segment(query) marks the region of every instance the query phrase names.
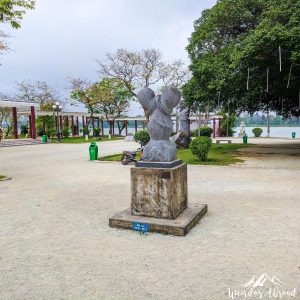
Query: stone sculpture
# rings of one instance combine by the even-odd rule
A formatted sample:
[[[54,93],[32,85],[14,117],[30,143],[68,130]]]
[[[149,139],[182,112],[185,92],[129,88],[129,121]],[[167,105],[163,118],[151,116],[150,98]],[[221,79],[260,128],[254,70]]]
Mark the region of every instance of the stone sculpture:
[[[245,122],[242,121],[240,124],[240,130],[239,137],[243,137],[245,134]]]
[[[131,168],[131,207],[113,216],[109,221],[109,226],[119,228],[123,228],[136,230],[144,232],[150,231],[181,236],[186,235],[189,230],[196,225],[199,221],[207,212],[207,205],[198,203],[188,206],[187,173],[187,165],[180,160],[175,160],[176,156],[176,145],[170,141],[170,137],[173,127],[171,116],[172,109],[177,106],[180,101],[181,97],[180,91],[172,85],[163,89],[162,95],[155,96],[154,92],[148,88],[142,89],[138,94],[138,99],[141,104],[149,116],[148,130],[150,135],[150,140],[144,150],[143,157],[143,161],[138,161],[135,168]]]
[[[178,133],[171,137],[171,141],[175,143],[178,147],[187,148],[188,148],[191,138],[190,139],[189,120],[189,110],[185,107],[184,102],[185,101],[181,100],[179,106],[179,114],[180,126],[180,130]]]
[[[171,111],[180,103],[181,95],[180,90],[173,86],[164,87],[162,94],[155,96],[155,93],[149,88],[145,87],[137,95],[140,103],[149,116],[148,130],[150,137],[150,141],[145,147],[143,154],[143,161],[160,162],[170,162],[176,160],[176,145],[169,140],[173,130],[173,126],[171,118]]]

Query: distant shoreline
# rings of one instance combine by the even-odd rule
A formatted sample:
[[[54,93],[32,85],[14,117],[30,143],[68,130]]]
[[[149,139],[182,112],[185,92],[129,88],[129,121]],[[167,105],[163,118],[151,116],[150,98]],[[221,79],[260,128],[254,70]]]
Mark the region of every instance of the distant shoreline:
[[[278,127],[293,128],[300,128],[300,125],[270,125],[271,129],[273,127]],[[268,125],[264,125],[250,124],[251,125],[246,124],[245,127],[262,127],[266,128],[267,126]],[[239,125],[237,125],[234,127],[239,128]]]

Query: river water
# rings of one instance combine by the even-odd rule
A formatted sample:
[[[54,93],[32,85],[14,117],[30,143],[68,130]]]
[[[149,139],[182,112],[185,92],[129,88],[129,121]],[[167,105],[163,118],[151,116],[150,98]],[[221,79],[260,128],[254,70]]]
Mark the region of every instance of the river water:
[[[270,137],[287,138],[291,138],[292,134],[292,132],[296,132],[296,138],[300,138],[300,127],[271,127],[270,130]],[[246,133],[249,137],[253,137],[254,135],[251,130],[256,127],[245,127]],[[267,135],[267,127],[259,127],[263,129],[262,137],[266,137]],[[134,134],[135,130],[134,128],[130,127],[128,129],[128,133]],[[235,136],[237,137],[240,131],[240,127],[236,127],[238,128],[235,128]],[[104,131],[105,134],[108,134],[109,130],[108,128],[105,128]],[[144,129],[139,124],[138,130]],[[125,128],[122,132],[122,135],[125,135]],[[117,134],[117,128],[115,128],[115,134]],[[195,128],[190,128],[193,129]]]
[[[292,136],[292,132],[296,132],[296,138],[300,138],[300,127],[270,127],[270,137],[274,137],[291,138]],[[246,127],[245,130],[247,135],[250,137],[254,136],[253,132],[252,134],[252,129],[256,127]],[[266,137],[267,135],[267,127],[261,127],[259,128],[263,129],[262,137]],[[238,127],[239,128],[235,128],[235,136],[239,136],[238,135],[240,131],[240,128]]]

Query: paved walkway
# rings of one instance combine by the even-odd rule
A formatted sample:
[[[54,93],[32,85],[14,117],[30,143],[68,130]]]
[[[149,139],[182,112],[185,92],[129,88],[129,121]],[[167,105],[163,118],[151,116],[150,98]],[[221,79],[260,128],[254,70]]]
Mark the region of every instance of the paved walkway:
[[[42,144],[42,141],[39,139],[33,140],[35,139],[11,139],[1,140],[0,143],[0,148],[3,147],[13,147],[20,146],[35,145]]]
[[[0,149],[0,173],[14,178],[10,181],[0,182],[0,300],[26,299],[188,299],[219,300],[228,299],[228,288],[239,288],[253,277],[266,273],[271,276],[275,275],[290,288],[296,287],[300,290],[300,187],[300,159],[298,155],[265,153],[263,158],[258,158],[255,151],[247,155],[245,164],[226,167],[212,166],[188,166],[189,202],[208,203],[209,212],[195,228],[185,237],[177,237],[154,234],[142,235],[129,231],[108,228],[108,218],[118,211],[128,207],[130,200],[130,167],[116,163],[88,162],[88,144],[73,145],[55,144]],[[121,141],[99,143],[99,153],[105,155],[138,148],[135,144]]]

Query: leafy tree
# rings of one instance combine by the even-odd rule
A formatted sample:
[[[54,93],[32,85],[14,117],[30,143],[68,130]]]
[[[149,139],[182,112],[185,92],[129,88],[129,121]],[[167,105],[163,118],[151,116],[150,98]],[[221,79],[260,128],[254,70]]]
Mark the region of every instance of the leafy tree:
[[[97,103],[97,97],[94,97],[93,93],[91,96],[90,91],[90,89],[92,85],[92,83],[86,80],[78,78],[74,79],[70,79],[70,87],[71,93],[70,97],[77,102],[82,103],[86,108],[90,114],[89,122],[85,125],[88,127],[92,119],[95,112],[95,106]],[[71,105],[74,104],[73,102]]]
[[[26,11],[26,9],[33,9],[35,5],[35,1],[31,0],[0,0],[0,23],[6,23],[10,24],[12,28],[17,29],[21,27],[20,23]],[[8,44],[3,40],[9,36],[6,33],[1,30],[0,31],[0,54],[10,49],[8,47]]]
[[[0,22],[4,23],[8,23],[14,28],[20,28],[20,22],[23,18],[26,9],[33,9],[35,5],[35,1],[29,0],[1,0],[0,3]]]
[[[220,0],[213,8],[203,11],[202,15],[194,24],[195,29],[190,39],[187,49],[192,60],[191,69],[193,77],[183,88],[184,95],[187,103],[191,108],[201,104],[207,104],[209,100],[211,110],[217,109],[219,104],[229,112],[237,114],[244,112],[254,113],[259,110],[273,110],[287,118],[290,114],[298,117],[300,113],[299,100],[300,48],[300,2],[296,0],[272,0],[268,1],[262,0]]]
[[[222,112],[221,114],[223,117],[221,131],[222,129],[222,136],[234,136],[235,130],[234,131],[235,125],[235,120],[236,118],[234,113],[226,113]]]
[[[102,80],[93,84],[90,88],[88,92],[89,96],[94,99],[97,99],[95,106],[96,110],[104,115],[106,120],[119,118],[125,115],[124,113],[128,107],[130,102],[132,98],[132,94],[128,90],[123,82],[117,79],[113,78],[103,78]],[[121,126],[119,121],[117,123],[118,129],[120,135],[125,126],[124,122]]]
[[[2,107],[0,107],[0,126],[1,128],[3,123],[5,125],[5,129],[3,133],[4,133],[4,138],[8,136],[12,133],[13,127],[12,115],[11,110],[10,108]]]
[[[113,78],[103,78],[101,81],[93,83],[80,79],[75,79],[71,80],[71,98],[85,105],[90,113],[90,123],[94,113],[103,113],[105,119],[107,120],[119,118],[123,116],[125,112],[129,105],[132,95],[128,90],[123,82],[117,79]],[[119,130],[119,135],[122,131],[125,127],[125,124],[120,125],[120,122],[118,122]],[[111,131],[111,123],[110,125],[110,133]]]
[[[45,134],[50,138],[53,132],[55,132],[54,134],[55,136],[56,130],[56,125],[54,116],[38,116],[36,119],[36,125],[38,133],[40,136],[44,134]],[[44,124],[45,126],[45,132],[44,129]]]

